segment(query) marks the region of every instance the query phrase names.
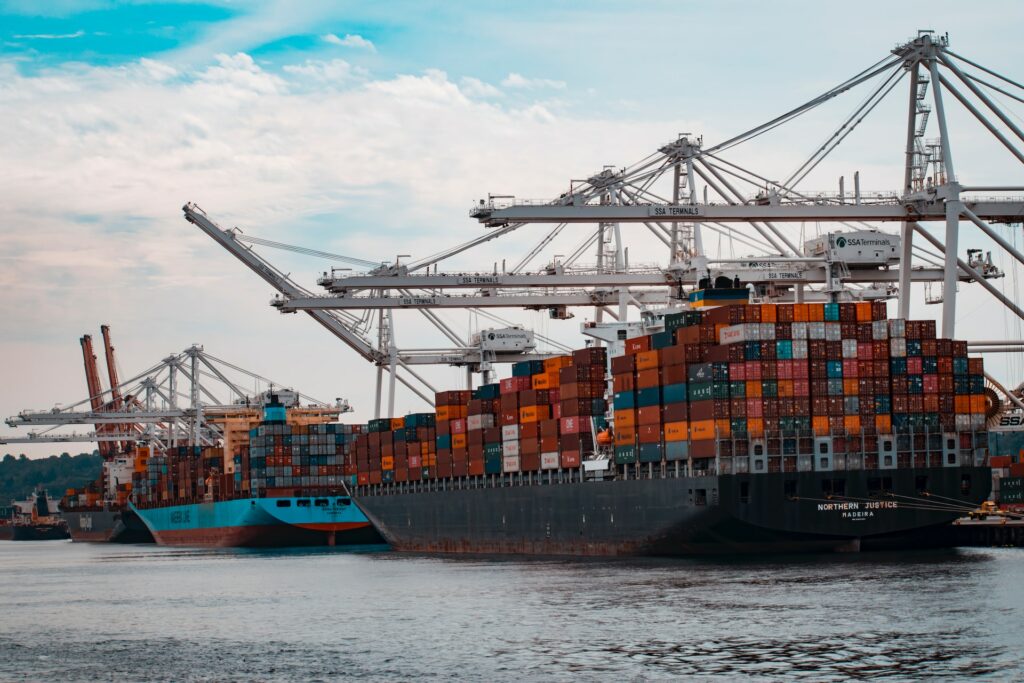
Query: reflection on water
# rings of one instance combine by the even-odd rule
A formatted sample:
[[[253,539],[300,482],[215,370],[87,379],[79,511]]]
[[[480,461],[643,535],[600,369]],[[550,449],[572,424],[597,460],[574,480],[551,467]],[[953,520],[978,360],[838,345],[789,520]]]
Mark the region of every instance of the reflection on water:
[[[702,560],[566,560],[402,555],[378,548],[258,551],[0,542],[0,605],[0,680],[329,680],[343,677],[408,678],[640,680],[684,677],[828,680],[984,677],[1006,680],[1024,680],[1024,591],[1024,552],[1012,549]]]

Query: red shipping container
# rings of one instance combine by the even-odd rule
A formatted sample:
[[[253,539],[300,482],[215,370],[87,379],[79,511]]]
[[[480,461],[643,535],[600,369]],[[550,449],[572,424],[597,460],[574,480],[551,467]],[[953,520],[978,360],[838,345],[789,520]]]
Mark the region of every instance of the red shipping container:
[[[631,355],[625,355],[621,356],[612,357],[610,367],[613,375],[626,374],[630,374],[634,373],[636,369],[635,356]]]
[[[729,365],[729,377],[730,381],[746,381],[746,364],[743,362],[731,362]],[[667,381],[666,384],[670,384]]]
[[[589,419],[583,419],[573,416],[568,416],[561,419],[560,428],[561,434],[576,434],[582,432],[589,432],[591,427],[591,423]]]
[[[560,454],[560,463],[562,468],[576,468],[580,466],[581,462],[581,455],[579,451],[567,451],[563,450]]]
[[[746,361],[745,365],[746,367],[745,373],[746,381],[754,381],[762,379],[761,369],[761,365],[760,361]]]
[[[640,425],[637,429],[637,435],[639,443],[643,444],[654,443],[660,443],[662,436],[660,423],[653,425]]]

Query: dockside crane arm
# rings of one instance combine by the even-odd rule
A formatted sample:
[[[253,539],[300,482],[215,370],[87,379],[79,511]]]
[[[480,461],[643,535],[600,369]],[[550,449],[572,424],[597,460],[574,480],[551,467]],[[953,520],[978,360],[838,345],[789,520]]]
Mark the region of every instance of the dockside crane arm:
[[[232,231],[222,229],[207,217],[204,211],[192,203],[188,203],[183,206],[184,217],[212,238],[287,299],[311,297],[311,293],[295,283],[239,240]],[[378,350],[364,337],[351,329],[334,314],[326,311],[307,310],[307,314],[366,359],[377,364],[386,364],[389,360],[388,355]]]

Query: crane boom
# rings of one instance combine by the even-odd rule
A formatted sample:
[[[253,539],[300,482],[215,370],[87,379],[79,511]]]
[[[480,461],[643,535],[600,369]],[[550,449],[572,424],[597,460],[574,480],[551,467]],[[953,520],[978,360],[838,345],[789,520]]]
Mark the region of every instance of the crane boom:
[[[110,326],[105,324],[100,327],[103,340],[109,383],[111,390],[111,406],[114,411],[121,411],[124,407],[124,401],[121,390],[115,356],[115,351],[111,341]],[[128,433],[139,430],[137,425],[119,425],[119,432]],[[126,452],[131,448],[131,444],[128,440],[119,443],[121,450]]]
[[[104,408],[102,396],[103,392],[97,364],[97,358],[94,352],[91,335],[85,335],[80,338],[83,355],[84,366],[91,410],[95,413],[101,412]],[[111,444],[107,442],[99,442],[99,453],[105,458],[109,457],[113,451]],[[104,425],[97,423],[96,428],[97,432],[108,431]]]
[[[296,284],[236,238],[235,234],[229,230],[223,230],[207,217],[204,212],[192,203],[188,203],[183,206],[184,218],[198,227],[284,296],[289,299],[312,296],[310,292]],[[336,316],[324,311],[309,310],[307,314],[366,359],[377,364],[386,364],[389,360],[388,355],[378,350],[367,340],[347,327]]]

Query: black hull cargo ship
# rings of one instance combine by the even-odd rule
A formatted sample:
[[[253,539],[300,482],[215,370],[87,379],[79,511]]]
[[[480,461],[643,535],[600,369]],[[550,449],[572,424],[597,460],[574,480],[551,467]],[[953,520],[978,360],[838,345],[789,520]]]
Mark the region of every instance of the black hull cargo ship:
[[[405,492],[368,489],[355,495],[357,503],[384,538],[398,551],[453,553],[496,553],[597,556],[632,555],[680,555],[851,551],[943,546],[950,543],[949,524],[988,497],[991,477],[988,467],[966,467],[731,475],[527,483],[524,478],[455,482],[452,489],[438,488]]]
[[[671,555],[861,550],[950,544],[949,523],[976,508],[991,493],[984,374],[981,358],[968,358],[966,342],[937,338],[934,321],[887,320],[884,303],[831,303],[827,304],[734,305],[665,315],[660,331],[563,356],[513,364],[512,377],[469,391],[438,392],[435,413],[372,421],[356,439],[352,498],[387,541],[400,551],[566,555]]]

